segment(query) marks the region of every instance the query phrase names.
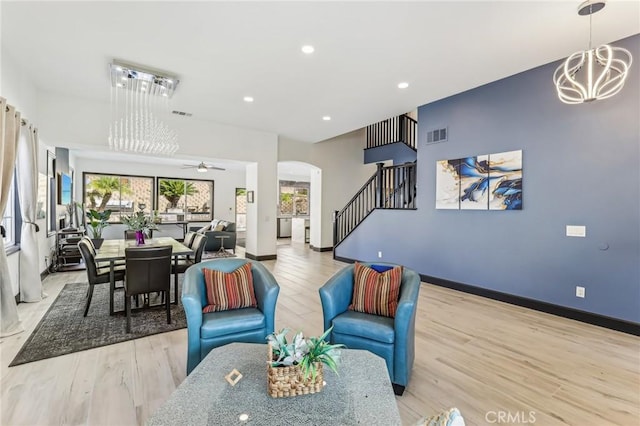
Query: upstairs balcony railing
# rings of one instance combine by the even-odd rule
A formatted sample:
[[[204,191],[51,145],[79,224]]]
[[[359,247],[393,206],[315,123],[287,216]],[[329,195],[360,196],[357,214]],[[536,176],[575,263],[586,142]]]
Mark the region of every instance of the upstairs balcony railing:
[[[403,114],[368,126],[366,136],[367,143],[366,148],[374,148],[394,143],[401,142],[405,144],[416,151],[417,127],[417,121],[405,114]]]

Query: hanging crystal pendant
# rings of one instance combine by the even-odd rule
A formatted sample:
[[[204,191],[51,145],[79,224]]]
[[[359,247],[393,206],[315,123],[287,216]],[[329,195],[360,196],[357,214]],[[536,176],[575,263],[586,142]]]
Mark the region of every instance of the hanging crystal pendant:
[[[148,154],[173,155],[179,148],[177,134],[162,120],[169,115],[169,99],[172,95],[179,81],[174,76],[157,75],[157,73],[120,63],[110,64],[111,80],[111,121],[108,140],[109,146],[112,150]]]

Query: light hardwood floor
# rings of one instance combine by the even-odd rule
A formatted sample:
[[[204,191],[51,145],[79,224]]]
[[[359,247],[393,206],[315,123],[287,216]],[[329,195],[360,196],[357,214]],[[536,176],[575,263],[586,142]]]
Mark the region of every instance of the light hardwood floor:
[[[404,424],[412,424],[422,416],[455,406],[460,409],[468,425],[500,424],[575,425],[640,425],[640,338],[423,283],[420,294],[416,328],[416,358],[411,381],[404,396],[396,398]],[[55,425],[62,424],[129,425],[142,424],[151,413],[164,402],[185,377],[186,353],[186,329],[14,367],[8,365],[66,282],[85,281],[85,272],[53,274],[43,284],[50,297],[39,303],[18,305],[26,332],[4,339],[0,345],[1,373],[1,425]],[[301,328],[308,336],[322,333],[322,312],[317,289],[335,272],[345,265],[333,260],[330,253],[315,253],[299,245],[279,245],[277,261],[264,262],[282,285],[276,313],[276,327]],[[496,423],[501,411],[504,422]]]

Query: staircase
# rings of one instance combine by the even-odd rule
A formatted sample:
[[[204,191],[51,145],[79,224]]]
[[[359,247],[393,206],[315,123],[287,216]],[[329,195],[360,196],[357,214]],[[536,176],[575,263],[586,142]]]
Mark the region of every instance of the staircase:
[[[393,160],[404,164],[384,167],[383,163],[377,162],[377,171],[360,189],[342,210],[334,212],[333,246],[334,250],[374,209],[415,209],[416,185],[416,160],[417,121],[404,114],[367,126],[366,137],[365,163],[376,157],[381,161]],[[406,152],[411,153],[407,158]],[[402,148],[399,152],[396,148]]]
[[[378,168],[376,172],[360,189],[341,211],[334,211],[334,231],[333,236],[334,248],[338,245],[375,209],[415,209],[416,185],[416,162],[384,167],[382,163],[378,163]]]

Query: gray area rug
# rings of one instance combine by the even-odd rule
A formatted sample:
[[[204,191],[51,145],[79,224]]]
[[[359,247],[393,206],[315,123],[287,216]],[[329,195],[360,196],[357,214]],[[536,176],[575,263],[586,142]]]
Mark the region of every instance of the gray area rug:
[[[118,343],[151,335],[186,328],[186,318],[181,304],[171,306],[171,324],[167,324],[165,306],[131,311],[132,333],[126,333],[126,315],[122,312],[109,316],[109,284],[96,284],[88,316],[83,318],[88,283],[72,283],[65,286],[9,366],[13,366],[107,345]],[[125,308],[123,290],[116,290],[114,306],[115,311],[121,311]],[[151,304],[160,303],[159,297],[151,296]],[[134,302],[131,309],[135,308]]]

